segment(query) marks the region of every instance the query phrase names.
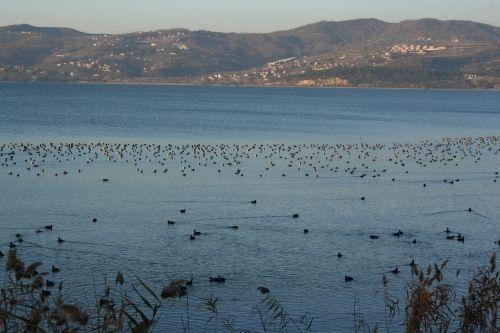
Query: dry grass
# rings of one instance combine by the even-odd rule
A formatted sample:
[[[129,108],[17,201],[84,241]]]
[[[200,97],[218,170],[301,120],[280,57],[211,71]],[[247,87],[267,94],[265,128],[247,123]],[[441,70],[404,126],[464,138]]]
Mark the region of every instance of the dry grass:
[[[43,265],[39,262],[25,266],[23,262],[17,255],[16,250],[11,250],[7,258],[6,269],[8,273],[6,285],[1,289],[0,298],[0,331],[5,332],[62,332],[66,333],[80,331],[105,332],[132,332],[137,333],[150,332],[154,326],[161,303],[159,298],[145,282],[138,278],[136,284],[132,284],[133,295],[129,295],[123,291],[124,278],[122,273],[117,274],[116,283],[113,287],[105,281],[102,295],[96,295],[96,304],[92,306],[85,306],[81,304],[69,304],[64,301],[62,283],[56,293],[44,288],[44,279],[50,273],[37,271]],[[112,292],[115,287],[119,289],[116,294]]]
[[[407,333],[434,332],[461,332],[465,333],[474,332],[495,333],[500,331],[498,324],[498,310],[500,299],[500,282],[499,273],[496,267],[496,254],[492,254],[489,265],[478,268],[476,274],[470,281],[467,295],[457,301],[456,295],[457,291],[453,285],[446,282],[443,272],[447,265],[448,260],[439,265],[435,264],[429,266],[425,269],[420,269],[415,265],[411,266],[412,271],[411,280],[406,283],[406,302],[404,322],[405,329]],[[384,275],[383,282],[385,290],[386,318],[386,332],[389,332],[399,301],[386,290],[387,280]],[[460,269],[455,275],[460,275]]]
[[[496,253],[491,257],[489,267],[483,267],[479,268],[476,274],[469,283],[468,294],[462,298],[459,310],[460,328],[462,332],[483,332],[494,333],[500,330],[498,319],[498,312],[500,301],[500,280],[499,273],[496,268]]]
[[[443,270],[446,266],[448,262],[446,261],[440,265],[428,266],[426,270],[420,270],[415,266],[412,267],[412,276],[417,277],[407,284],[407,294],[406,317],[405,324],[407,332],[411,333],[424,332],[448,332],[454,319],[454,314],[452,308],[452,303],[454,299],[454,290],[453,286],[443,282]]]
[[[114,282],[110,283],[105,279],[101,293],[95,295],[95,304],[87,305],[77,302],[67,302],[64,296],[62,283],[54,290],[45,287],[48,273],[40,270],[43,263],[37,262],[26,265],[18,256],[16,250],[12,248],[7,257],[6,264],[7,276],[0,292],[0,332],[60,333],[81,332],[123,332],[144,333],[154,331],[160,316],[160,310],[169,300],[186,295],[186,317],[180,317],[185,333],[190,331],[190,314],[187,288],[193,281],[176,280],[167,285],[159,295],[139,277],[134,277],[134,283],[127,283],[123,274],[118,272]],[[491,333],[498,332],[498,311],[500,299],[500,279],[496,264],[496,256],[492,255],[489,265],[477,269],[476,275],[469,281],[468,293],[457,302],[455,295],[456,291],[453,285],[446,283],[443,274],[447,262],[422,269],[412,266],[412,278],[405,286],[407,292],[404,325],[406,332],[412,333],[427,332],[478,332]],[[289,314],[267,287],[258,288],[264,298],[254,309],[262,332],[310,332],[313,328],[313,317],[308,313],[298,319]],[[220,311],[220,299],[212,295],[204,301],[207,318],[204,332],[237,332],[235,320]],[[384,275],[385,332],[391,332],[394,319],[399,311],[399,300],[391,295],[387,287],[387,279]],[[372,328],[365,322],[356,298],[354,308],[354,332],[381,332],[379,327]]]

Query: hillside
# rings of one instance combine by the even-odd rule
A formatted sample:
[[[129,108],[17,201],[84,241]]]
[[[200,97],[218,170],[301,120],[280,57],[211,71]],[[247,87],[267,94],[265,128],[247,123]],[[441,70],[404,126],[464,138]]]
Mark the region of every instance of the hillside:
[[[465,21],[443,21],[427,19],[389,23],[374,19],[361,19],[341,22],[320,22],[289,30],[270,33],[226,33],[175,29],[112,35],[83,33],[69,28],[45,28],[23,25],[0,27],[0,81],[82,81],[115,82],[166,82],[208,84],[340,86],[451,87],[465,88],[478,87],[492,88],[500,84],[500,28],[480,23]]]

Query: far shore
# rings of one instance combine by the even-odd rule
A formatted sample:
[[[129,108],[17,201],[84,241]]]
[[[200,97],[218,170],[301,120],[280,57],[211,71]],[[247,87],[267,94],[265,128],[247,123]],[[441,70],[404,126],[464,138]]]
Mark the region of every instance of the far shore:
[[[287,85],[256,85],[250,84],[246,85],[216,84],[205,84],[185,82],[153,82],[131,81],[48,81],[0,81],[0,83],[21,84],[33,83],[46,84],[57,84],[80,85],[132,85],[155,86],[175,86],[198,87],[232,87],[255,88],[290,88],[313,89],[356,89],[389,90],[427,90],[450,91],[500,91],[500,88],[480,88],[476,87],[472,88],[463,88],[453,87],[448,88],[444,87],[438,88],[431,87],[427,88],[423,87],[394,87],[390,86],[386,87],[374,86],[322,86],[309,86]]]

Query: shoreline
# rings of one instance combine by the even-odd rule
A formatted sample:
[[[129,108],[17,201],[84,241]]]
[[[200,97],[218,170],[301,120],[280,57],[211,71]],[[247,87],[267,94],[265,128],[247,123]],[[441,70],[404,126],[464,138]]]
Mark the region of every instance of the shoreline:
[[[277,88],[282,89],[286,88],[307,89],[328,89],[351,90],[415,90],[450,91],[485,91],[500,92],[500,89],[492,88],[433,88],[411,87],[394,87],[358,86],[336,87],[314,86],[280,85],[241,85],[219,84],[199,84],[195,83],[157,82],[105,81],[75,81],[71,82],[61,81],[4,81],[0,80],[0,84],[41,84],[82,85],[100,85],[147,86],[168,86],[191,87],[222,87],[245,88]]]

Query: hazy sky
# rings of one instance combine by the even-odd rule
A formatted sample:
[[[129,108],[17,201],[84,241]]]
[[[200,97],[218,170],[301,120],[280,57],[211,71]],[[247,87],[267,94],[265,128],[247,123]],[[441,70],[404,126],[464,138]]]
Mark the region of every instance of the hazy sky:
[[[183,0],[179,1],[167,0],[0,0],[0,25],[27,23],[42,26],[62,26],[71,27],[88,32],[114,33],[177,27],[223,31],[246,32],[266,32],[290,28],[322,20],[341,20],[372,17],[392,22],[415,18],[432,17],[443,19],[461,19],[478,21],[500,26],[500,0],[277,0]]]

